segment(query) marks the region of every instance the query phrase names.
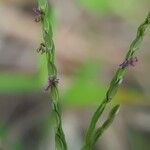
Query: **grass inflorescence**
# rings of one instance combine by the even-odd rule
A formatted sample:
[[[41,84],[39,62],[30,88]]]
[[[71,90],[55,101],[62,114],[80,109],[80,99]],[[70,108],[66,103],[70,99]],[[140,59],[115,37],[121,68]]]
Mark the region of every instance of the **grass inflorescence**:
[[[55,64],[55,47],[53,39],[53,35],[52,30],[50,12],[50,8],[47,0],[37,0],[38,2],[38,7],[35,9],[34,10],[36,17],[35,21],[37,22],[41,22],[43,35],[43,41],[40,45],[40,47],[37,51],[45,54],[47,63],[48,77],[48,84],[46,88],[45,89],[46,91],[50,91],[50,98],[52,102],[53,107],[53,112],[52,112],[54,119],[55,140],[55,149],[58,150],[67,150],[67,146],[64,133],[62,127],[62,123],[61,112],[59,104],[59,96],[58,87],[57,70]]]
[[[150,13],[149,11],[148,15],[143,23],[138,28],[136,37],[131,44],[127,53],[125,59],[121,64],[115,74],[110,83],[110,85],[104,99],[97,109],[92,118],[88,129],[85,138],[84,144],[82,148],[82,150],[91,150],[98,139],[102,134],[106,128],[107,130],[108,126],[110,126],[114,119],[116,114],[115,112],[117,112],[119,108],[119,106],[117,105],[113,108],[108,117],[108,119],[102,126],[97,129],[96,130],[96,125],[98,121],[106,107],[109,102],[111,102],[112,99],[116,94],[120,85],[122,82],[124,77],[127,70],[130,66],[135,66],[135,64],[137,61],[136,53],[140,46],[144,36],[146,32],[150,25]]]
[[[67,150],[67,145],[62,127],[62,121],[60,108],[59,103],[58,82],[57,73],[57,69],[55,63],[55,46],[53,40],[53,35],[51,23],[50,10],[49,5],[47,0],[37,0],[38,2],[38,7],[34,10],[36,17],[35,21],[37,22],[41,22],[43,35],[43,41],[40,45],[40,48],[36,51],[40,52],[46,56],[48,75],[48,84],[46,88],[45,89],[46,91],[50,91],[50,98],[52,101],[53,107],[53,113],[55,121],[54,127],[55,131],[55,149],[58,150]],[[147,30],[150,25],[150,13],[149,13],[143,24],[140,25],[138,29],[136,37],[131,44],[124,60],[119,66],[114,76],[106,93],[105,97],[93,115],[88,129],[85,138],[84,143],[81,149],[82,150],[91,150],[94,146],[99,138],[103,133],[112,123],[121,105],[117,105],[113,107],[109,114],[107,119],[106,120],[100,127],[96,128],[97,123],[107,105],[112,99],[116,94],[120,85],[122,82],[126,72],[130,66],[135,66],[138,60],[136,54],[136,53],[140,46],[144,36]]]

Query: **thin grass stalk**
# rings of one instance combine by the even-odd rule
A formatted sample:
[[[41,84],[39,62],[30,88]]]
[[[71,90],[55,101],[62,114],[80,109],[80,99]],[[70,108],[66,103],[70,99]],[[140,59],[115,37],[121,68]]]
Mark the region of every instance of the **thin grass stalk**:
[[[134,66],[137,61],[137,58],[135,57],[136,53],[140,46],[146,32],[150,25],[150,13],[149,11],[148,15],[145,20],[139,27],[137,31],[136,37],[131,44],[127,53],[125,59],[121,65],[120,65],[115,74],[111,82],[110,81],[110,85],[104,99],[97,109],[93,115],[88,129],[86,134],[83,147],[82,146],[81,150],[91,150],[94,145],[98,139],[102,134],[104,132],[101,132],[101,133],[96,140],[92,146],[92,148],[90,142],[94,140],[93,139],[95,132],[96,125],[98,121],[101,116],[107,105],[112,99],[116,94],[120,85],[122,82],[126,72],[130,66]],[[99,129],[104,131],[102,126],[102,130],[101,128]]]
[[[113,107],[109,114],[107,119],[102,125],[102,126],[95,130],[95,132],[91,142],[90,141],[90,146],[93,147],[99,138],[99,136],[100,138],[103,133],[104,133],[105,129],[106,131],[108,127],[110,127],[114,120],[119,111],[120,107],[120,105],[117,105]]]
[[[43,43],[40,45],[43,46],[39,49],[41,50],[42,48],[42,53],[45,53],[46,57],[48,73],[48,87],[46,88],[47,92],[49,89],[50,93],[50,98],[52,102],[53,110],[52,115],[53,113],[54,121],[53,119],[54,124],[55,138],[55,149],[58,150],[67,150],[67,145],[62,127],[62,121],[61,112],[59,104],[59,96],[58,87],[57,83],[58,83],[57,75],[57,71],[55,63],[55,46],[53,40],[53,36],[51,23],[50,8],[47,0],[37,0],[38,4],[38,7],[36,11],[38,15],[36,20],[37,22],[41,21],[43,36]]]

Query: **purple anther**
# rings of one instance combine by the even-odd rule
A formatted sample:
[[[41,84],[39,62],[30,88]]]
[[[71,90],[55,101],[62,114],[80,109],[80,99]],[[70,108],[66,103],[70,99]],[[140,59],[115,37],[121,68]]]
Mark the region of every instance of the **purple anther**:
[[[134,67],[138,61],[137,57],[133,57],[135,58],[131,58],[127,60],[127,59],[121,64],[119,65],[122,69],[126,67],[130,66]]]
[[[40,22],[42,20],[43,12],[38,8],[33,8],[34,13],[36,18],[35,17],[35,22]]]
[[[45,87],[45,91],[47,91],[51,89],[51,87],[56,85],[57,83],[58,85],[58,79],[55,77],[49,77],[48,80],[48,84],[46,88]]]

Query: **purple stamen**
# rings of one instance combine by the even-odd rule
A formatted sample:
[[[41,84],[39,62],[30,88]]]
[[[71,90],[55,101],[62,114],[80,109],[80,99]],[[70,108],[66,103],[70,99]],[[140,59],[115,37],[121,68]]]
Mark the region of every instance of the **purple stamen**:
[[[58,79],[54,77],[49,77],[48,80],[48,84],[46,88],[45,87],[45,91],[51,90],[49,89],[54,85],[58,84]]]
[[[134,67],[138,61],[137,57],[133,57],[135,58],[130,58],[129,60],[125,60],[122,64],[119,65],[122,69],[129,66],[133,66]]]
[[[39,8],[33,8],[34,13],[36,17],[35,20],[37,22],[41,21],[43,13]]]
[[[138,61],[137,57],[136,57],[132,59],[130,59],[129,64],[130,65],[134,67]]]

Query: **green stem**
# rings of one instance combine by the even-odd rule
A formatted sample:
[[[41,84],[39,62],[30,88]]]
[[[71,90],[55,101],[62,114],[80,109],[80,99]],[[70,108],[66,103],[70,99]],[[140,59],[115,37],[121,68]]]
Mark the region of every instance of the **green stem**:
[[[91,147],[94,146],[98,139],[104,132],[110,125],[111,127],[111,125],[113,122],[115,118],[115,117],[119,111],[120,105],[117,105],[113,107],[109,114],[108,119],[104,122],[102,126],[97,129],[94,134],[93,138],[91,142],[91,146],[90,144]]]
[[[46,53],[47,66],[48,72],[48,76],[54,79],[57,79],[57,70],[55,64],[55,48],[53,40],[52,29],[51,25],[50,10],[49,5],[47,0],[37,0],[38,2],[38,8],[42,13],[41,23],[42,25],[43,37]],[[61,112],[59,104],[59,95],[58,88],[56,84],[51,84],[50,91],[50,99],[52,100],[54,121],[55,139],[55,149],[58,150],[67,150],[67,145],[62,127],[62,121]]]
[[[112,99],[116,94],[121,83],[122,83],[123,79],[124,76],[129,66],[128,64],[124,67],[120,67],[116,72],[110,84],[108,91],[107,90],[105,98],[97,109],[95,113],[94,113],[92,118],[88,129],[87,130],[87,134],[86,134],[83,147],[82,146],[81,150],[91,150],[92,148],[90,144],[93,139],[93,138],[95,135],[95,131],[96,125],[100,117],[105,109],[107,105]],[[126,55],[125,60],[129,60],[133,58],[135,56],[136,52],[139,48],[146,32],[150,25],[150,13],[149,11],[148,15],[143,23],[139,26],[136,37],[131,44],[129,48],[129,50]],[[101,136],[103,132],[101,132],[101,133],[96,140]],[[94,146],[95,142],[93,145]],[[100,128],[99,130],[101,130]]]

